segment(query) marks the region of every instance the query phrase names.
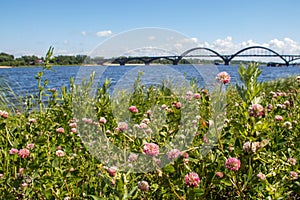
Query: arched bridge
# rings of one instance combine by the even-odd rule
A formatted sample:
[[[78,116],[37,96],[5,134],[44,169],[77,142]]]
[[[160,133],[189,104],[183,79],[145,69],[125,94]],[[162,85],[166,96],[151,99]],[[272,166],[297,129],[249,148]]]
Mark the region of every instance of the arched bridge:
[[[233,54],[229,55],[227,55],[221,54],[209,48],[203,47],[197,47],[189,49],[185,51],[180,55],[176,56],[163,56],[149,57],[145,56],[141,57],[121,57],[114,60],[113,63],[117,63],[121,65],[124,65],[129,62],[133,60],[136,60],[141,62],[145,64],[145,65],[149,65],[152,61],[161,59],[165,59],[170,61],[174,64],[172,65],[177,65],[182,58],[195,57],[218,57],[223,61],[225,65],[229,65],[232,60],[236,57],[277,57],[281,59],[286,66],[287,66],[292,62],[296,60],[300,59],[300,55],[296,55],[280,54],[273,50],[269,48],[261,46],[251,46],[242,49]],[[259,53],[249,54],[251,53],[246,54],[243,52],[245,52],[252,49],[260,49],[269,52],[269,54],[257,54]],[[203,50],[209,52],[213,54],[189,55],[193,52],[198,50]]]

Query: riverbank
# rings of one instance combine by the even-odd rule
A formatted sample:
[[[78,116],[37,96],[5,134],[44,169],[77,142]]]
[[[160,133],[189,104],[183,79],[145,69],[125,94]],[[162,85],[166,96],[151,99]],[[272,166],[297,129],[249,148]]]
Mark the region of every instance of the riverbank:
[[[13,68],[10,66],[0,66],[0,70],[2,68]]]

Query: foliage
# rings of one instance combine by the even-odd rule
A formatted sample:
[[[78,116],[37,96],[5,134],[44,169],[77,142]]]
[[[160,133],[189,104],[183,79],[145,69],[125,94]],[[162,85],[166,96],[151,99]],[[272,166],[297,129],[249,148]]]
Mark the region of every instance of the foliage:
[[[247,67],[240,67],[240,77],[245,86],[229,86],[224,94],[216,95],[222,91],[222,83],[217,91],[209,91],[193,84],[188,96],[180,96],[175,92],[170,90],[166,82],[159,86],[145,86],[140,83],[140,75],[136,80],[133,93],[129,95],[125,92],[120,91],[118,102],[113,101],[109,92],[110,81],[106,81],[97,91],[96,99],[91,97],[90,93],[93,89],[93,73],[89,80],[83,80],[82,85],[75,85],[72,78],[70,82],[71,88],[62,87],[59,94],[58,90],[48,88],[43,76],[44,70],[48,70],[53,50],[51,47],[46,55],[46,64],[37,77],[40,94],[37,98],[39,109],[32,109],[33,104],[28,104],[27,110],[17,113],[2,114],[0,118],[0,152],[2,160],[0,167],[0,199],[7,199],[296,199],[300,197],[300,184],[296,176],[299,172],[300,146],[299,135],[300,91],[299,84],[294,78],[264,83],[256,82],[260,72],[257,65],[252,64]],[[144,143],[156,143],[161,150],[158,158],[165,156],[162,149],[173,150],[169,142],[178,135],[184,140],[188,137],[179,133],[183,126],[186,131],[193,130],[192,123],[197,124],[192,143],[185,147],[180,157],[163,166],[156,163],[153,171],[135,173],[129,168],[136,169],[144,167],[136,165],[132,162],[127,171],[122,171],[106,164],[114,160],[122,162],[128,160],[121,154],[116,157],[105,154],[112,144],[127,152],[143,153]],[[117,124],[126,118],[128,126],[136,124],[140,126],[142,122],[148,122],[147,127],[151,129],[146,138],[136,137],[138,130],[132,128],[124,129]],[[195,121],[188,123],[183,115],[186,108],[196,108],[192,110],[188,110]],[[191,184],[186,181],[191,172],[197,173],[200,179]],[[264,108],[256,115],[251,115],[256,103]],[[231,168],[227,166],[229,161],[241,161]],[[94,146],[102,143],[101,139],[110,142],[107,146]],[[226,107],[226,116],[221,117],[216,110],[223,111]],[[48,104],[41,104],[41,98],[46,95]],[[127,111],[130,106],[135,106],[139,112]],[[30,154],[21,153],[21,149],[28,149]],[[220,103],[226,94],[226,105]],[[117,109],[121,110],[117,116],[113,111]],[[222,119],[223,125],[219,126],[218,119]],[[105,133],[104,137],[94,133]],[[74,113],[80,114],[74,120]],[[204,155],[204,149],[211,146]],[[281,87],[282,83],[289,87]],[[14,154],[14,148],[19,150]]]
[[[47,58],[39,57],[35,55],[26,55],[16,58],[12,55],[3,52],[1,53],[0,54],[0,66],[39,66],[43,65],[45,60],[47,60]],[[92,58],[90,56],[84,55],[58,55],[53,57],[52,56],[51,63],[53,65],[71,65],[92,64],[99,64],[99,65],[104,63],[108,60],[102,57],[98,57]]]

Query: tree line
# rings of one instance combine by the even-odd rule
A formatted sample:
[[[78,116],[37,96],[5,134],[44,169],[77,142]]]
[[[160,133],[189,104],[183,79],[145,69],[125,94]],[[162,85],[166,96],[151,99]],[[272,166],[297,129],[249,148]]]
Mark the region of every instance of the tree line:
[[[90,56],[84,55],[57,55],[52,58],[51,63],[51,64],[56,65],[73,65],[90,64],[94,64],[101,65],[109,60],[102,57],[98,57],[92,58]],[[0,66],[27,66],[42,65],[44,62],[44,57],[39,57],[35,55],[26,55],[16,58],[14,56],[7,53],[2,52],[1,54],[0,52]]]

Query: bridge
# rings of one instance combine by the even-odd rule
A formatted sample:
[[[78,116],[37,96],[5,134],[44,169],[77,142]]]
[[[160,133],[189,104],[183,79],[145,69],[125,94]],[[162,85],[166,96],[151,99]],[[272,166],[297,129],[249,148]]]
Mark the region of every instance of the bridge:
[[[165,56],[156,56],[148,57],[150,56],[134,57],[120,57],[115,59],[112,63],[117,63],[121,65],[124,65],[133,60],[139,61],[147,65],[156,60],[166,59],[167,60],[171,61],[173,65],[177,65],[182,59],[187,58],[199,57],[206,58],[220,58],[224,63],[224,65],[229,65],[232,60],[237,57],[276,57],[280,58],[283,62],[284,65],[289,66],[292,62],[296,60],[300,60],[300,55],[298,55],[280,54],[273,50],[269,48],[261,46],[251,46],[242,49],[233,54],[229,55],[227,55],[221,54],[209,48],[203,47],[197,47],[189,49],[185,51],[180,55],[176,56],[177,55]],[[260,54],[262,53],[244,53],[247,51],[252,49],[261,50],[268,52],[266,55],[266,53]],[[211,54],[203,54],[191,55],[191,53],[198,50],[202,50],[206,51]]]

